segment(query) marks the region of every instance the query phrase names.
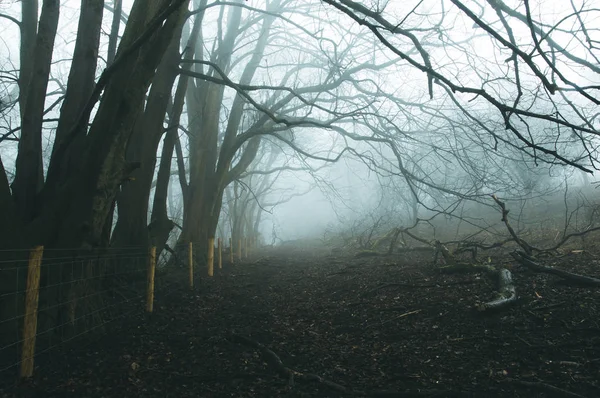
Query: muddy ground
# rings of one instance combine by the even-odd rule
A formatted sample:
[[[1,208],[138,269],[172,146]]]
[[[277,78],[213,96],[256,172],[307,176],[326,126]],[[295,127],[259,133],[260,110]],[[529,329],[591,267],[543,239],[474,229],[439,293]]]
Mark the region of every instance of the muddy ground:
[[[64,350],[39,359],[34,379],[15,388],[9,386],[0,396],[47,397],[331,397],[362,396],[395,397],[600,397],[600,290],[564,285],[557,277],[533,273],[510,263],[521,301],[514,308],[492,315],[481,315],[472,306],[495,298],[495,282],[483,274],[444,275],[433,266],[431,253],[408,253],[387,257],[355,258],[349,255],[315,255],[305,250],[291,248],[258,253],[242,264],[228,265],[211,279],[199,275],[193,291],[186,287],[183,270],[158,278],[155,312],[150,318],[138,310],[106,332],[83,337],[67,345]],[[600,257],[584,251],[544,260],[545,264],[600,277]],[[484,260],[493,264],[509,261],[509,255]],[[168,278],[181,280],[165,290]]]

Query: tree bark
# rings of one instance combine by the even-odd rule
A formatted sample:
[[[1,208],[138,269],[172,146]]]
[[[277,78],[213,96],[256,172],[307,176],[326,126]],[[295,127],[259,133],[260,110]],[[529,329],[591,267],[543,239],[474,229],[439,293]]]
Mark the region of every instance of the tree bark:
[[[27,99],[28,88],[31,77],[34,64],[34,59],[38,19],[38,0],[30,0],[28,1],[22,1],[22,15],[20,29],[21,40],[20,49],[19,88],[19,101],[21,118],[23,118]]]
[[[67,85],[66,94],[62,105],[53,149],[60,147],[69,134],[76,126],[85,104],[89,100],[95,85],[95,77],[97,65],[99,41],[102,23],[104,0],[82,0],[77,37]],[[79,129],[71,139],[77,140],[79,149],[81,147],[81,142],[84,138],[87,128]],[[71,151],[71,154],[77,154],[77,151]]]
[[[176,0],[172,1],[156,0],[152,2],[137,0],[134,4],[116,58],[123,57],[109,79],[89,133],[85,138],[80,163],[74,165],[65,173],[50,169],[47,186],[44,193],[45,207],[43,215],[27,227],[32,234],[41,233],[39,240],[44,241],[50,247],[76,247],[80,246],[97,247],[102,241],[105,224],[111,221],[110,214],[116,194],[120,186],[138,165],[125,162],[125,150],[137,119],[141,112],[148,87],[172,37],[181,26],[181,20],[186,14],[188,1]],[[174,12],[166,16],[166,20],[143,42],[138,41],[146,32],[149,24],[155,25],[156,19],[169,5]],[[62,162],[59,155],[55,152],[55,170]],[[74,148],[67,147],[59,152],[63,156]]]
[[[139,162],[141,167],[132,173],[132,180],[122,186],[118,198],[118,220],[113,234],[112,245],[120,247],[131,246],[148,246],[148,213],[149,199],[153,177],[155,172],[157,149],[164,131],[164,120],[172,88],[177,75],[177,68],[179,61],[179,51],[180,34],[175,34],[173,39],[159,66],[150,91],[144,113],[136,124],[127,148],[126,158],[129,163]]]
[[[23,114],[21,136],[19,141],[15,176],[12,186],[13,197],[20,215],[25,222],[31,221],[37,213],[36,204],[36,196],[43,186],[42,141],[41,133],[46,95],[55,38],[58,24],[60,5],[58,0],[44,0],[39,25],[39,29],[35,43],[31,78],[26,91],[26,100]]]
[[[107,56],[107,67],[113,63],[116,53],[118,39],[120,26],[121,17],[122,9],[122,0],[114,0],[114,4],[113,17],[111,25],[111,30],[109,38],[109,42]]]
[[[231,163],[236,152],[235,142],[244,110],[245,99],[237,93],[230,111],[227,125],[221,146],[219,147],[219,117],[223,96],[224,86],[205,82],[206,92],[199,104],[194,104],[194,95],[188,93],[188,107],[195,105],[202,110],[200,118],[201,123],[190,122],[191,135],[190,142],[190,173],[189,194],[187,200],[188,205],[185,213],[183,229],[180,240],[198,242],[200,252],[204,253],[209,238],[215,236],[225,188],[245,170],[255,158],[260,144],[260,137],[255,137],[249,141],[237,165],[231,169]],[[241,20],[241,10],[234,8],[231,12],[226,33],[214,58],[218,67],[225,71],[230,63]],[[271,16],[265,16],[260,35],[249,62],[246,66],[240,79],[240,84],[250,84],[263,57],[272,24],[275,19]],[[270,9],[278,7],[280,2],[276,1],[269,6]]]

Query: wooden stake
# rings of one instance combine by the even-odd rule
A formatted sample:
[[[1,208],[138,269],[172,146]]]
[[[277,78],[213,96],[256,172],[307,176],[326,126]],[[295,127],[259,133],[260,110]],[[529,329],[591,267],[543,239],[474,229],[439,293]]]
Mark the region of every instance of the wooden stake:
[[[230,253],[230,263],[233,263],[234,261],[234,250],[232,242],[232,238],[230,236],[229,241]]]
[[[148,273],[147,276],[147,296],[146,311],[152,314],[153,310],[154,293],[155,279],[156,257],[156,247],[152,246],[149,251]]]
[[[218,268],[221,269],[222,269],[222,239],[220,238],[218,238]]]
[[[193,249],[193,243],[189,241],[188,252],[188,256],[189,276],[189,284],[190,288],[193,288],[194,281],[193,278],[194,274]]]
[[[25,310],[21,364],[21,377],[28,378],[33,376],[35,348],[37,329],[37,314],[39,298],[39,288],[41,264],[44,246],[37,246],[30,252],[28,268],[28,273],[26,289]]]
[[[242,239],[239,239],[238,241],[237,254],[238,260],[241,261],[242,259]]]
[[[210,237],[208,241],[208,254],[207,258],[208,272],[208,276],[212,277],[214,274],[214,237]]]

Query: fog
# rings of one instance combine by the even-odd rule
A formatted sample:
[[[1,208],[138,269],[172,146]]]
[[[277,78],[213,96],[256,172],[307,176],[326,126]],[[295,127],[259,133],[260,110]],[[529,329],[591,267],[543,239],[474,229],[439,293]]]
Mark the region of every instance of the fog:
[[[522,215],[545,200],[557,205],[576,197],[592,206],[598,151],[598,12],[583,2],[501,2],[397,1],[255,1],[222,3],[193,1],[176,48],[179,57],[162,128],[155,138],[134,139],[133,127],[115,142],[129,142],[127,151],[114,156],[128,162],[142,161],[142,169],[150,163],[153,182],[149,193],[140,195],[149,225],[155,218],[152,211],[164,145],[169,127],[178,130],[176,150],[170,149],[167,215],[179,228],[172,229],[169,242],[210,236],[255,235],[265,246],[298,239],[322,239],[383,218],[387,229],[428,224],[431,218],[455,224],[455,235],[462,234],[458,224],[486,230],[499,221],[498,209],[490,195],[498,195],[514,208],[512,216]],[[9,184],[19,175],[18,154],[28,150],[20,137],[19,55],[22,50],[18,26],[12,20],[21,20],[21,2],[0,2],[3,69],[0,96],[4,106],[0,155]],[[41,133],[42,172],[48,173],[77,38],[80,2],[62,0],[44,104],[43,122],[31,137]],[[106,0],[101,27],[95,76],[96,82],[106,69],[110,34],[123,35],[134,1],[123,1],[119,32],[111,32],[114,2]],[[116,202],[116,212],[108,218],[116,232],[125,220],[127,206],[118,202],[141,177],[132,170],[128,182],[106,194]],[[171,114],[179,81],[189,79],[184,109],[179,116]],[[148,159],[131,142],[151,142]],[[185,59],[194,32],[198,35],[192,59]],[[149,105],[155,83],[151,78],[144,89]],[[100,111],[102,98],[91,109],[89,126]],[[193,199],[214,191],[214,198]],[[192,28],[196,17],[201,21],[199,30]],[[199,226],[206,217],[212,220],[205,226]],[[169,124],[175,117],[179,126]]]

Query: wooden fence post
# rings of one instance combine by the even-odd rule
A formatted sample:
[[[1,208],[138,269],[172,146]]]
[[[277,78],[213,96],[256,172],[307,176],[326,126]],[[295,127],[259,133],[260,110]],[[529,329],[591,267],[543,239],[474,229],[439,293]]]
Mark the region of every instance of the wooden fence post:
[[[238,241],[237,254],[238,260],[241,261],[242,259],[242,240],[241,237]]]
[[[210,237],[208,241],[208,254],[207,258],[208,272],[208,276],[212,277],[214,274],[214,237]]]
[[[147,278],[147,296],[146,311],[152,314],[153,310],[154,292],[155,278],[156,256],[156,247],[152,246],[149,251],[148,273]]]
[[[25,307],[24,327],[23,332],[23,341],[20,377],[27,378],[33,376],[36,338],[37,330],[37,322],[39,295],[39,288],[41,268],[41,263],[44,246],[38,246],[31,250],[29,258],[26,290]]]
[[[218,268],[221,269],[222,269],[222,239],[220,238],[218,238]]]
[[[193,288],[194,280],[193,281],[194,275],[194,271],[193,266],[194,268],[193,255],[193,243],[189,241],[188,250],[188,256],[189,276],[189,284],[190,288]]]

